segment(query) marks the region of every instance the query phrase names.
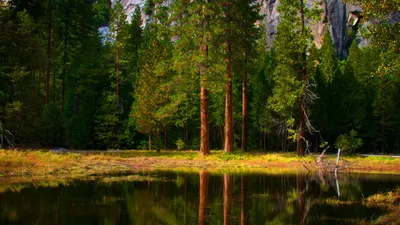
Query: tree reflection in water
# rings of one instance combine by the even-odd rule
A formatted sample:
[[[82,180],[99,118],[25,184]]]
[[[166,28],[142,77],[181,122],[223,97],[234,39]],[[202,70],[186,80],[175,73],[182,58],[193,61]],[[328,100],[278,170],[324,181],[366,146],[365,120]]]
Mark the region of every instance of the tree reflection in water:
[[[208,190],[209,176],[209,172],[208,172],[204,170],[199,172],[200,179],[199,190],[200,194],[199,195],[199,209],[198,224],[200,225],[204,225],[206,221],[206,210],[207,204]]]
[[[145,172],[141,181],[118,180],[108,183],[97,181],[84,181],[69,183],[41,183],[22,184],[7,186],[6,182],[0,182],[0,224],[74,224],[78,225],[89,224],[102,224],[106,225],[123,224],[197,224],[201,225],[210,224],[338,224],[347,222],[354,223],[365,220],[371,221],[382,215],[385,211],[379,208],[363,205],[361,200],[379,192],[392,191],[400,182],[400,178],[396,176],[351,175],[341,174],[337,177],[333,174],[278,174],[274,175],[258,174],[211,174],[203,169],[197,173]]]

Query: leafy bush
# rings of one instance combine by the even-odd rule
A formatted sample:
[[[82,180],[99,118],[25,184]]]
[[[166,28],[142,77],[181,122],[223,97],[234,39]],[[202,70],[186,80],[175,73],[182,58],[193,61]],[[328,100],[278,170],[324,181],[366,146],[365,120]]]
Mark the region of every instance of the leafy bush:
[[[177,147],[178,150],[182,150],[185,146],[185,144],[182,140],[182,139],[179,138],[175,143]]]
[[[361,138],[357,138],[358,133],[356,131],[352,130],[348,133],[350,134],[343,134],[339,136],[338,137],[335,143],[335,147],[338,148],[339,148],[343,151],[351,151],[356,150],[362,146],[363,144],[363,142]]]

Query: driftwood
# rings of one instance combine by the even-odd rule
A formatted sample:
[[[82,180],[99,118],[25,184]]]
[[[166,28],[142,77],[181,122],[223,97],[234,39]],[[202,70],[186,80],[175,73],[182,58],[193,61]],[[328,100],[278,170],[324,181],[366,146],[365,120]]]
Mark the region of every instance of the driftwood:
[[[315,163],[315,165],[310,165],[313,163],[307,162],[303,162],[303,167],[307,169],[309,172],[313,172],[311,168],[316,168],[316,171],[321,172],[332,172],[336,173],[340,171],[345,171],[349,169],[355,163],[350,163],[350,162],[340,157],[342,153],[342,152],[339,148],[336,156],[336,160],[331,157],[329,157],[325,154],[328,149],[330,149],[330,145],[324,149],[322,153],[317,156]]]

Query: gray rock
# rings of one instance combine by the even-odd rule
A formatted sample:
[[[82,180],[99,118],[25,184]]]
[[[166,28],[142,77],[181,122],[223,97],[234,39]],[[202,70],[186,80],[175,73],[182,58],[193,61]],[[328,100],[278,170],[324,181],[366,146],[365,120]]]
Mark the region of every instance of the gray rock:
[[[347,38],[348,29],[353,29],[354,26],[358,24],[360,14],[363,10],[359,7],[351,4],[346,4],[339,0],[323,0],[321,6],[323,12],[319,21],[315,21],[312,23],[308,23],[314,36],[314,42],[319,49],[322,45],[323,37],[328,26],[339,58],[344,59],[348,57],[348,49],[350,45],[348,37]],[[279,0],[258,0],[258,2],[261,6],[261,13],[265,15],[263,22],[266,28],[267,36],[267,44],[268,48],[273,47],[273,41],[277,32],[277,26],[279,22],[279,11],[278,13]],[[358,35],[356,40],[363,46],[367,45],[369,41]],[[312,7],[316,1],[314,0],[307,0],[307,7]],[[400,20],[400,14],[394,14],[393,18]]]

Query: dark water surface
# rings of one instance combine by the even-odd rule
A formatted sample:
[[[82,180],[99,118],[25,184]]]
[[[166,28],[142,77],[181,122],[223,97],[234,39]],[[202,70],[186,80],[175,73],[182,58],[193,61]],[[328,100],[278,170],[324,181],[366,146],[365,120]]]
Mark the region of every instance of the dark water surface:
[[[55,187],[35,187],[35,185],[28,185],[17,192],[9,190],[0,193],[0,224],[22,224],[26,225],[37,224],[59,224],[68,225],[101,224],[107,225],[122,224],[286,224],[354,224],[362,220],[370,221],[376,219],[384,213],[381,209],[363,206],[361,200],[373,194],[392,190],[400,184],[400,177],[392,175],[374,175],[340,174],[336,177],[332,174],[280,174],[276,175],[256,174],[211,174],[204,171],[197,173],[152,172],[150,176],[152,181],[118,181],[107,183],[96,181],[81,181]],[[339,202],[351,200],[356,203],[344,204]]]

